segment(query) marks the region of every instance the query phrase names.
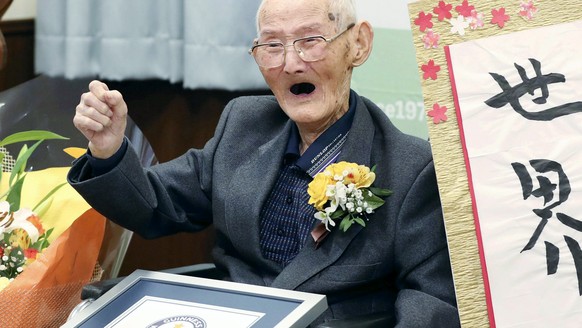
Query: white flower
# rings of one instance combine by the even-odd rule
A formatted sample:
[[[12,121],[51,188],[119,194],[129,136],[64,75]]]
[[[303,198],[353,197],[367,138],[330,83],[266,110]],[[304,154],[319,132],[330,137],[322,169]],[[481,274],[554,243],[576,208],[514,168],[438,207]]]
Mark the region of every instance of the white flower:
[[[347,201],[348,197],[347,188],[340,182],[336,183],[336,188],[335,199],[339,205],[343,208]]]
[[[355,204],[354,206],[353,202],[347,202],[346,205],[346,209],[351,212],[354,210]]]
[[[0,291],[7,287],[11,280],[5,277],[0,277]]]
[[[0,204],[0,235],[4,233],[5,231],[4,227],[8,225],[9,225],[10,217],[10,206],[8,202],[6,201],[1,201]]]
[[[334,185],[328,185],[326,189],[326,195],[328,198],[332,198],[335,197],[336,193],[336,189]]]
[[[336,199],[334,197],[330,202],[328,207],[325,208],[324,211],[329,214],[331,214],[336,211],[336,210],[338,207],[338,203]]]
[[[0,204],[0,213],[4,214],[5,213],[9,213],[10,209],[10,206],[8,202],[6,201],[1,201]]]
[[[29,221],[27,219],[34,214],[30,209],[25,208],[21,208],[17,211],[13,213],[10,213],[10,204],[6,201],[2,201],[0,204],[0,215],[6,217],[0,224],[2,227],[0,233],[8,233],[14,230],[19,228],[25,230],[30,238],[32,243],[36,242],[39,237],[39,232],[37,228]],[[9,223],[9,221],[12,216],[13,221]]]
[[[335,226],[335,222],[331,219],[330,215],[331,214],[327,212],[327,208],[325,212],[320,211],[314,214],[315,218],[322,221],[322,223],[324,223],[327,230],[330,231],[331,231],[328,225]]]
[[[470,22],[466,20],[464,16],[460,15],[455,18],[451,18],[450,22],[452,26],[450,31],[454,34],[458,34],[463,37],[465,33],[465,29],[469,27],[470,23]]]

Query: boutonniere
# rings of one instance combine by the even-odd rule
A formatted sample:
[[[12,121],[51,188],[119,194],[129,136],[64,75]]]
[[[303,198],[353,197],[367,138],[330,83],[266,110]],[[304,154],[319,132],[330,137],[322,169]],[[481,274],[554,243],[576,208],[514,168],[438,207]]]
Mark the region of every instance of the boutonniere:
[[[381,198],[389,196],[393,193],[387,189],[371,187],[376,178],[375,171],[375,166],[371,169],[366,166],[348,162],[340,162],[329,165],[324,171],[317,174],[307,187],[310,198],[308,202],[316,208],[315,218],[321,221],[311,234],[318,245],[330,230],[330,226],[336,226],[335,220],[341,219],[339,229],[345,232],[355,223],[365,227],[370,215],[386,202]]]

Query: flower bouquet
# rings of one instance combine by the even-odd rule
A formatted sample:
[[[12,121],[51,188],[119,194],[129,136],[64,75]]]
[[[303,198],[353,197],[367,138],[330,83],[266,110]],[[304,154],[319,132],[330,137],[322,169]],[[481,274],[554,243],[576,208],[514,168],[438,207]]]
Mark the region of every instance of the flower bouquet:
[[[311,233],[317,244],[325,237],[332,227],[336,225],[335,220],[341,219],[339,226],[340,230],[346,231],[355,223],[365,227],[370,215],[385,202],[382,197],[390,196],[393,192],[387,189],[372,187],[375,177],[375,166],[371,169],[363,165],[347,162],[340,162],[329,165],[324,171],[317,174],[308,186],[309,203],[316,208],[315,218],[322,222]]]
[[[69,168],[51,168],[39,171],[26,172],[27,163],[34,151],[45,139],[67,139],[48,131],[27,131],[13,134],[0,141],[0,148],[10,144],[36,141],[30,148],[25,143],[15,160],[0,150],[0,327],[58,327],[64,323],[69,313],[80,300],[80,289],[92,278],[103,237],[105,226],[105,219],[91,208],[66,182],[66,174]]]

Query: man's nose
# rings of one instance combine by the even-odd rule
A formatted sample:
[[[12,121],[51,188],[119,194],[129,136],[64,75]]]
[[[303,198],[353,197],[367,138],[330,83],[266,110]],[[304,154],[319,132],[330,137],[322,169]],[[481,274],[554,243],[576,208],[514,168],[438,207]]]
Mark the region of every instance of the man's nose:
[[[293,44],[285,45],[284,60],[284,68],[285,72],[290,73],[295,73],[299,71],[303,71],[306,63],[301,57],[299,53],[296,49]]]

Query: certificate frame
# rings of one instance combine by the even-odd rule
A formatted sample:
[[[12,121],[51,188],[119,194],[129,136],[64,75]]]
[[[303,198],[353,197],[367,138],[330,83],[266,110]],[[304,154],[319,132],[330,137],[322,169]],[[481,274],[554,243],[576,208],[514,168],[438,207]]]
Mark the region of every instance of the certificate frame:
[[[107,292],[68,320],[62,327],[69,328],[103,327],[116,321],[137,303],[148,298],[162,298],[179,303],[203,304],[209,308],[214,308],[236,312],[262,313],[263,315],[248,327],[306,327],[327,309],[327,300],[325,295],[266,287],[233,282],[143,270],[136,270]],[[156,314],[152,317],[159,318],[158,322],[169,316],[163,313]],[[152,324],[157,322],[152,319]]]

